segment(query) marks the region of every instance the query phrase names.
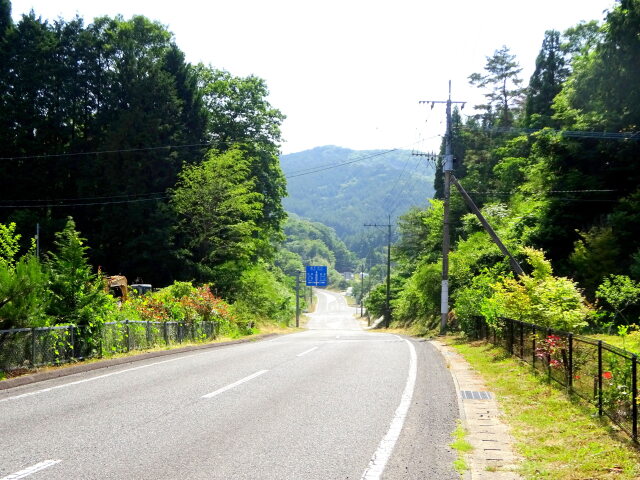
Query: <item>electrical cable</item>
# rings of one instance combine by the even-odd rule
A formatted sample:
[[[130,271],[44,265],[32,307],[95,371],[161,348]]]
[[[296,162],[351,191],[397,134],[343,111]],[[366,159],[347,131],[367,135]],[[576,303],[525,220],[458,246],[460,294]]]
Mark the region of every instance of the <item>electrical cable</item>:
[[[475,131],[482,131],[500,133],[509,133],[532,134],[539,132],[546,132],[564,135],[565,137],[580,138],[605,139],[628,140],[640,140],[640,132],[606,132],[584,131],[558,130],[548,128],[542,129],[530,129],[510,127],[487,127],[464,125],[460,125],[458,128]]]
[[[0,208],[53,208],[70,207],[89,206],[133,203],[162,200],[169,197],[164,193],[163,195],[153,198],[131,199],[127,200],[98,202],[80,203],[61,203],[57,204],[53,203],[30,205],[0,205]]]
[[[124,149],[104,150],[99,151],[53,154],[28,155],[22,156],[0,157],[0,160],[25,160],[36,159],[57,158],[70,157],[89,156],[119,153],[127,153],[159,150],[168,149],[197,148],[195,147],[213,146],[218,144],[221,142],[206,142],[206,143],[175,145],[169,145],[149,147],[144,147]]]

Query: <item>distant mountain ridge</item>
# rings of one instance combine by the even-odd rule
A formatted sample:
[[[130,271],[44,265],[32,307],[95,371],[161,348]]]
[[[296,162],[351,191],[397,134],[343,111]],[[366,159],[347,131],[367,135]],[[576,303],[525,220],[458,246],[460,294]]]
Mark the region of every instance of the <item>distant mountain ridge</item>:
[[[349,248],[360,256],[365,256],[372,245],[371,237],[376,237],[375,232],[365,230],[364,223],[386,223],[389,213],[393,220],[412,206],[425,206],[434,193],[433,186],[434,168],[422,157],[412,156],[411,151],[403,150],[354,150],[333,146],[324,146],[281,156],[280,163],[287,180],[288,196],[283,201],[286,210],[300,216],[332,227]]]

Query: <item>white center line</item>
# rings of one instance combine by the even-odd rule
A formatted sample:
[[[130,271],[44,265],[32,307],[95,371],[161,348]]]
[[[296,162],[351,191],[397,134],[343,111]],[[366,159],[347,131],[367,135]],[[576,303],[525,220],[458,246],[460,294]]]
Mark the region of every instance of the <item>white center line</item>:
[[[251,380],[269,371],[267,370],[261,370],[257,372],[233,383],[208,394],[202,396],[201,398],[210,398],[220,394],[237,386],[241,384]]]
[[[409,407],[410,407],[415,386],[417,374],[417,357],[415,349],[412,343],[406,340],[410,353],[410,360],[406,385],[402,395],[400,403],[396,410],[388,431],[381,441],[376,451],[373,455],[360,480],[377,480],[381,478],[385,468],[401,432]]]
[[[310,348],[310,349],[296,355],[298,357],[304,356],[305,355],[317,349],[318,347],[319,346],[314,346],[316,347]]]
[[[24,478],[32,474],[45,469],[54,465],[61,462],[61,460],[47,460],[17,472],[4,477],[0,480],[15,480]]]

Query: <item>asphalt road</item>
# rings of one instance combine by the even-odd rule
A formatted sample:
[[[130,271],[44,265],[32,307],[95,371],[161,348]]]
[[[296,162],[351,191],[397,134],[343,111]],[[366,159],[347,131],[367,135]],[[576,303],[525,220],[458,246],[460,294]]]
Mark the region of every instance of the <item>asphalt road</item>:
[[[458,479],[451,464],[456,457],[448,445],[459,413],[453,383],[439,353],[426,342],[415,342],[390,334],[364,332],[342,296],[318,290],[319,306],[304,332],[264,341],[162,357],[41,382],[0,392],[0,479],[349,479]]]

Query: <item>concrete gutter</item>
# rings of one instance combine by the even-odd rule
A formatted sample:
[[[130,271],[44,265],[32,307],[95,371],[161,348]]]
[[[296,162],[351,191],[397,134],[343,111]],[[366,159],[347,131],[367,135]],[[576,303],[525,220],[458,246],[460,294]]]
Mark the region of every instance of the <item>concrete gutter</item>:
[[[223,342],[186,346],[167,350],[151,351],[129,356],[103,360],[89,363],[80,363],[77,365],[59,368],[52,370],[21,376],[0,381],[0,390],[5,390],[20,386],[71,375],[119,365],[127,364],[149,359],[199,350],[223,347],[262,340],[280,335],[275,333],[265,334]]]

